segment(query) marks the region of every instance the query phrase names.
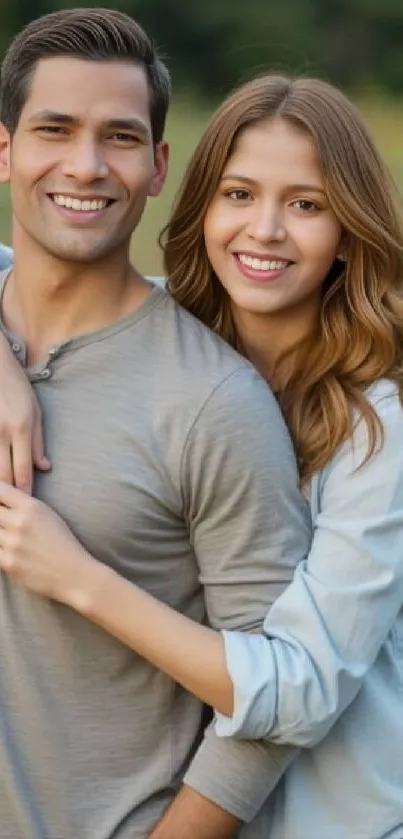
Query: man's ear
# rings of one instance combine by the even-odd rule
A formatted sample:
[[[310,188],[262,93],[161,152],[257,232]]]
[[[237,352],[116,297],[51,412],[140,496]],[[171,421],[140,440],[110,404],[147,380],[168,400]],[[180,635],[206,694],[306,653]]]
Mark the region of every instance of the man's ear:
[[[10,160],[11,138],[8,131],[2,122],[0,122],[0,183],[8,183],[10,179]]]
[[[163,187],[167,175],[169,158],[169,147],[167,142],[163,141],[156,145],[154,156],[154,173],[148,192],[149,197],[155,197],[159,195]]]

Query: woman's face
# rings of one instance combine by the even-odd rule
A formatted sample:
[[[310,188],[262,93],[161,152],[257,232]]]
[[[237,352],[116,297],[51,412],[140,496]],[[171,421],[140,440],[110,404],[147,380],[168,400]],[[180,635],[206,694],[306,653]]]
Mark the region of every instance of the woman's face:
[[[329,205],[315,143],[309,134],[279,117],[252,125],[242,132],[224,170],[219,186],[205,217],[204,234],[207,253],[214,271],[231,298],[234,309],[256,314],[291,313],[301,309],[318,308],[324,280],[340,250],[343,229]]]

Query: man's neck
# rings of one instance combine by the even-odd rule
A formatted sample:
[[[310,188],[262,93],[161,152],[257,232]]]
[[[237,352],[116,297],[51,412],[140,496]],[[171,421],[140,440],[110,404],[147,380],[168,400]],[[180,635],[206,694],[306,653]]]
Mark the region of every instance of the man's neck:
[[[52,346],[81,334],[89,333],[107,326],[138,308],[150,294],[149,286],[122,254],[113,256],[96,264],[65,263],[45,254],[31,254],[29,260],[16,249],[14,266],[4,290],[2,309],[4,323],[10,331],[23,337],[27,344],[29,363],[36,364]]]

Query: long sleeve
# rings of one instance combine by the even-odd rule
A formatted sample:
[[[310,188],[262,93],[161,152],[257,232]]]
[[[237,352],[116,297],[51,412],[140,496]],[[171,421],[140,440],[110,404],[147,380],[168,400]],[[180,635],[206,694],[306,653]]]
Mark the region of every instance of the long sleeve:
[[[293,447],[276,401],[262,380],[249,368],[241,368],[223,383],[204,407],[190,434],[183,458],[182,479],[184,502],[201,582],[205,591],[208,622],[216,629],[238,629],[249,632],[260,631],[268,608],[291,581],[295,566],[307,554],[311,538],[311,521],[308,507],[299,491],[299,483]],[[212,725],[208,729],[185,777],[185,783],[243,821],[251,820],[276,784],[295,754],[295,749],[273,747],[270,743],[238,742],[218,738]]]
[[[360,466],[367,449],[367,430],[362,420],[357,424],[353,437],[341,447],[318,484],[318,509],[310,554],[298,566],[291,584],[268,612],[262,634],[253,637],[225,631],[226,660],[235,690],[235,709],[232,719],[217,714],[216,730],[221,736],[268,738],[274,743],[311,747],[321,740],[357,694],[403,604],[403,410],[393,385],[382,381],[376,390],[375,406],[384,428],[384,444],[366,464]]]

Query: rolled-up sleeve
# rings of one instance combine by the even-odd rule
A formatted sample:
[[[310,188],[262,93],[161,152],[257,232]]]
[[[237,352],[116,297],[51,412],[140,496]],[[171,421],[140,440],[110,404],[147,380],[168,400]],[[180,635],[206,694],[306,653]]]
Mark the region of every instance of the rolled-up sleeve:
[[[322,477],[319,489],[320,504],[310,554],[297,567],[291,584],[269,610],[261,635],[247,635],[237,632],[224,632],[227,665],[234,685],[235,706],[232,718],[216,715],[216,731],[222,737],[266,738],[275,743],[311,747],[321,740],[357,694],[403,604],[403,411],[394,387],[385,383],[385,392],[375,405],[383,425],[384,442],[369,461],[362,465],[368,446],[367,428],[363,421],[358,422],[352,439],[343,444]]]

